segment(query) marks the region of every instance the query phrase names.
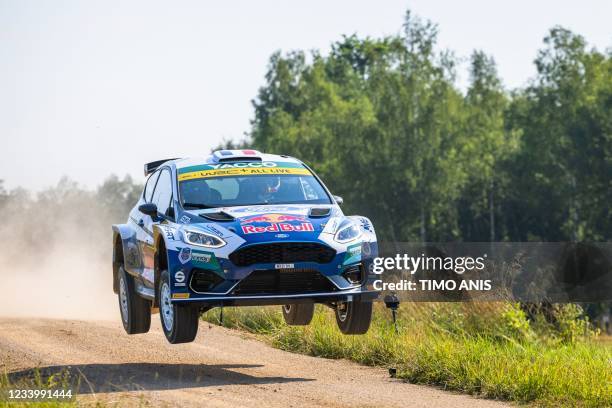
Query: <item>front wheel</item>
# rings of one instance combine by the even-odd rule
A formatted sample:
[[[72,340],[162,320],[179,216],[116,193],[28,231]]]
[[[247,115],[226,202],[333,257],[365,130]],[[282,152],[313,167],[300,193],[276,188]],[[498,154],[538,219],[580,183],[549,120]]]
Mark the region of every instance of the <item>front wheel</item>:
[[[372,312],[372,302],[352,301],[350,302],[339,302],[336,306],[335,312],[337,324],[342,333],[351,335],[356,334],[365,334],[368,330],[371,322]]]
[[[285,321],[288,325],[308,325],[311,321],[313,317],[314,311],[314,303],[306,303],[302,304],[296,304],[286,305],[282,306],[283,317]]]
[[[148,332],[150,328],[151,314],[151,302],[143,298],[136,293],[134,281],[133,277],[127,274],[121,265],[118,275],[118,296],[119,304],[123,326],[127,334],[138,334]]]
[[[199,316],[199,310],[193,306],[185,305],[172,304],[171,300],[170,279],[168,271],[164,270],[161,274],[158,289],[158,294],[161,324],[162,328],[167,339],[171,344],[185,343],[193,341],[197,335]]]

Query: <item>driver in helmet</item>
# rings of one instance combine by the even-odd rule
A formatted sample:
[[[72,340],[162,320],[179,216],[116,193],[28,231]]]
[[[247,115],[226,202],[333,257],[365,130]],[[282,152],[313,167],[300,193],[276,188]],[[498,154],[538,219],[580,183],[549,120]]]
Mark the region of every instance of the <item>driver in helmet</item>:
[[[254,190],[258,200],[268,202],[272,200],[278,191],[280,187],[280,177],[276,176],[276,177],[265,176],[263,177],[253,177],[253,180],[249,180],[252,184]]]

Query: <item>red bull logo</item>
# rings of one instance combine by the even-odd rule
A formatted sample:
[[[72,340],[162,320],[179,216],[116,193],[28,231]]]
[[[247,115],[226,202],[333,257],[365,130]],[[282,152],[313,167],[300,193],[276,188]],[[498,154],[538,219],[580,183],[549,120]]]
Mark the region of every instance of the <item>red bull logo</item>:
[[[262,224],[260,223],[271,224],[266,226],[244,225],[241,226],[243,234],[274,232],[309,232],[314,231],[313,225],[304,216],[284,214],[264,214],[254,216],[246,217],[241,220],[241,224]]]
[[[252,216],[241,219],[241,224],[266,223],[297,222],[305,222],[307,221],[305,217],[300,215],[280,214],[263,214],[261,215]]]

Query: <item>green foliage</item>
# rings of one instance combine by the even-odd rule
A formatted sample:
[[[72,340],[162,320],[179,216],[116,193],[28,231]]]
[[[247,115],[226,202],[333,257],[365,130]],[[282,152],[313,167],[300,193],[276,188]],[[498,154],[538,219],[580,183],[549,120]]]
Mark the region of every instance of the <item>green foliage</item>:
[[[448,51],[437,51],[437,25],[407,13],[401,35],[377,39],[346,36],[334,43],[326,56],[295,51],[287,54],[276,53],[271,57],[266,79],[253,103],[255,112],[250,138],[237,144],[226,143],[228,147],[253,147],[266,152],[294,155],[308,162],[322,177],[334,193],[344,196],[346,210],[371,217],[381,238],[388,241],[501,240],[610,240],[612,213],[607,208],[612,199],[612,55],[588,49],[585,39],[561,27],[552,28],[535,60],[538,73],[527,88],[509,93],[504,89],[492,58],[477,50],[470,58],[470,84],[464,95],[455,84],[457,59]]]
[[[546,337],[549,342],[569,344],[575,343],[580,339],[586,337],[594,337],[599,333],[591,327],[590,323],[581,306],[576,304],[557,304],[548,306],[544,313],[536,313],[532,318],[532,325],[537,332]]]
[[[534,334],[531,328],[525,312],[516,304],[509,304],[502,312],[501,316],[503,320],[503,324],[502,327],[507,331],[506,333],[509,338],[515,338],[521,341],[529,340],[533,339]]]

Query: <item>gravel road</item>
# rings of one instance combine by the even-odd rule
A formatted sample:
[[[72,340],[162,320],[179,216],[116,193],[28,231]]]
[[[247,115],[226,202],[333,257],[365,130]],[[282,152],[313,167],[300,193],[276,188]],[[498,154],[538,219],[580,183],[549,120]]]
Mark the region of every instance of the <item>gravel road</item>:
[[[43,374],[67,369],[82,377],[78,402],[134,406],[279,407],[478,407],[503,406],[507,404],[443,391],[432,387],[414,385],[390,378],[385,369],[365,367],[346,361],[331,360],[294,354],[274,349],[246,334],[201,322],[196,342],[182,345],[168,345],[160,328],[158,317],[154,316],[151,333],[133,336],[126,335],[119,322],[20,318],[16,319],[0,318],[0,372],[7,371],[11,379],[16,381],[24,376],[31,376],[34,368],[39,368]]]

